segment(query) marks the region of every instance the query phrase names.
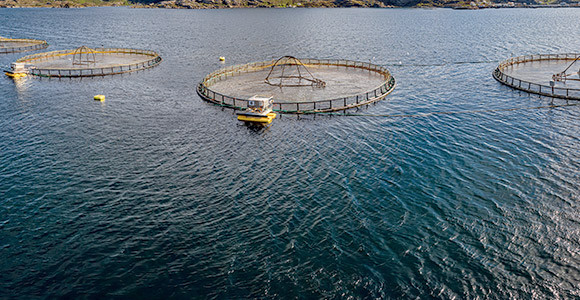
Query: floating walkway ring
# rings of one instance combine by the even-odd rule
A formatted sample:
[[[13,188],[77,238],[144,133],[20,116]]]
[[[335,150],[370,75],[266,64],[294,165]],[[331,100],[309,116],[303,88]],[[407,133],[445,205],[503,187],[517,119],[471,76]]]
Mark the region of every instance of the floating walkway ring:
[[[21,52],[39,50],[44,49],[48,47],[48,43],[44,40],[26,39],[12,39],[0,37],[0,54],[4,54]]]
[[[564,83],[558,82],[554,82],[552,75],[560,72],[580,57],[580,54],[570,53],[565,54],[548,54],[528,55],[511,58],[501,62],[493,72],[493,77],[501,83],[516,89],[544,96],[574,100],[580,100],[580,81]],[[580,67],[578,63],[576,67]]]
[[[394,90],[396,83],[395,79],[386,68],[369,63],[346,60],[338,60],[300,59],[299,62],[310,69],[312,73],[321,72],[327,75],[331,72],[341,75],[341,81],[347,81],[351,78],[358,80],[365,80],[371,83],[353,93],[348,88],[340,87],[338,97],[336,93],[325,93],[334,97],[322,98],[311,100],[308,94],[310,88],[313,93],[324,93],[324,91],[330,91],[338,85],[331,79],[325,78],[327,85],[321,86],[281,87],[273,86],[263,81],[268,76],[272,76],[271,68],[277,64],[279,60],[264,61],[232,66],[220,69],[207,75],[197,86],[197,93],[204,100],[222,106],[244,111],[248,106],[249,97],[256,95],[268,96],[272,94],[265,95],[263,91],[274,91],[278,89],[286,89],[286,95],[296,95],[295,91],[299,91],[305,95],[299,102],[288,98],[284,99],[276,98],[281,95],[274,95],[274,111],[285,113],[292,113],[299,114],[341,111],[366,105],[383,99]],[[249,85],[256,87],[255,93],[248,89],[244,90],[244,95],[235,88]],[[226,81],[234,78],[234,83],[228,88],[222,88]],[[236,78],[245,78],[252,78],[241,83],[235,82]],[[290,59],[288,64],[293,63]],[[259,77],[261,73],[264,77]],[[371,76],[373,80],[368,80]]]
[[[28,74],[43,77],[85,77],[102,76],[120,74],[141,70],[153,67],[159,64],[162,60],[158,53],[153,51],[145,50],[122,48],[90,48],[83,46],[76,49],[54,51],[29,55],[17,60],[16,62],[26,64],[28,68]]]

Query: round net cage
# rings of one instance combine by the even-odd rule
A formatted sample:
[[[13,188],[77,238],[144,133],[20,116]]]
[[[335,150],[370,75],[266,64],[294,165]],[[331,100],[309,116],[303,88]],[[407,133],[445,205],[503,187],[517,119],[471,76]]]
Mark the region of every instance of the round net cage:
[[[43,49],[48,47],[48,43],[44,40],[24,39],[12,39],[8,38],[0,37],[0,54],[14,53],[19,52],[38,50]]]
[[[511,58],[500,63],[493,73],[494,78],[500,82],[513,88],[540,95],[552,97],[576,100],[580,100],[580,54],[569,53],[567,54],[548,54],[528,55]]]
[[[27,66],[28,74],[45,77],[84,77],[113,75],[137,71],[153,67],[159,64],[162,60],[158,53],[153,51],[145,50],[121,48],[91,48],[84,46],[75,49],[54,51],[29,55],[17,60],[16,63],[21,63]]]
[[[223,68],[207,75],[198,85],[197,91],[202,99],[223,106],[243,110],[247,108],[249,99],[255,96],[272,97],[274,111],[285,113],[310,113],[340,111],[365,105],[381,100],[394,90],[396,83],[394,78],[386,68],[369,63],[346,60],[299,59],[291,56],[286,56],[276,60],[257,62]]]

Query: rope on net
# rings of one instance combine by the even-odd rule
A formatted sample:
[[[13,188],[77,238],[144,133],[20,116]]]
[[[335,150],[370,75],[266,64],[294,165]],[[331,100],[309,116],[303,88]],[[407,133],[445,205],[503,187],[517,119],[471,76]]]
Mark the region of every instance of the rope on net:
[[[566,74],[566,73],[576,62],[580,60],[580,55],[578,55],[567,68],[563,71],[552,75],[552,80],[551,85],[553,85],[552,81],[553,82],[558,82],[558,81],[566,83],[566,80],[573,80],[580,81],[580,79],[572,78],[567,78],[574,75],[578,74],[580,78],[580,71],[577,72],[579,73]]]
[[[267,76],[264,81],[266,83],[273,86],[284,87],[289,87],[312,86],[318,88],[323,88],[326,86],[326,82],[314,77],[310,71],[306,67],[299,59],[292,56],[285,56],[278,59],[272,66]],[[275,70],[280,74],[274,73]]]
[[[96,59],[95,52],[94,50],[85,46],[82,46],[78,48],[73,52],[72,64],[75,65],[89,65],[94,64],[96,63]]]
[[[443,115],[466,114],[479,114],[495,112],[504,112],[526,110],[548,109],[553,108],[569,107],[576,106],[580,106],[580,103],[568,103],[566,104],[553,104],[540,106],[526,107],[516,108],[494,109],[469,110],[459,111],[443,111],[423,113],[411,114],[371,114],[351,113],[313,112],[304,112],[303,114],[331,115],[341,116],[362,117],[373,117],[396,118],[407,118],[426,117],[430,117],[436,115]]]

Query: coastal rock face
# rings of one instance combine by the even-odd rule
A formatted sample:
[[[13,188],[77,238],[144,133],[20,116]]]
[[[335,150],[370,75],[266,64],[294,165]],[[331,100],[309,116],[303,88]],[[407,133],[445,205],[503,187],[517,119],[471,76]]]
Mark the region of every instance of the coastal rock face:
[[[99,6],[120,6],[126,3],[122,0],[101,0],[102,2],[97,1],[93,2],[82,0],[0,0],[0,7],[46,7],[67,8],[76,7]]]
[[[223,5],[230,7],[234,7],[242,5],[242,1],[238,0],[222,0]]]
[[[420,3],[422,1],[418,0],[384,0],[383,3],[387,5],[397,6],[401,6],[405,7],[410,6],[414,6]]]
[[[156,2],[150,3],[156,6],[170,8],[222,8],[227,7],[231,8],[238,7],[285,7],[289,6],[318,7],[387,7],[387,5],[379,0],[168,0],[158,1],[152,0]],[[142,0],[145,1],[152,1],[150,0]]]
[[[315,7],[377,7],[400,6],[413,6],[420,2],[420,0],[128,0],[136,6],[144,6],[149,7],[153,6],[171,8],[217,8],[226,7],[281,7],[292,6]],[[95,6],[106,6],[123,5],[123,0],[104,0],[96,1],[74,0],[0,0],[0,7],[72,7]]]
[[[187,9],[212,8],[258,7],[410,7],[415,6],[438,7],[449,7],[468,6],[473,5],[474,1],[460,0],[89,0],[0,0],[0,7],[73,7],[96,6],[106,6],[131,5],[139,7],[189,8]],[[522,3],[539,4],[539,0],[488,0],[485,2],[492,3]],[[570,4],[578,5],[580,0],[569,0]],[[477,2],[484,0],[473,0]]]

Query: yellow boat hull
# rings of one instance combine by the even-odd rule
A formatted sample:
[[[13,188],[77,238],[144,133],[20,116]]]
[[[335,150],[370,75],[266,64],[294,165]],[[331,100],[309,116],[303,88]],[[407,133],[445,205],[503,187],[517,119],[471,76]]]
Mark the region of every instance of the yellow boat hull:
[[[14,73],[6,72],[5,75],[7,75],[9,77],[16,79],[25,77],[28,75],[25,73]]]
[[[273,113],[269,113],[265,116],[256,116],[238,115],[238,120],[241,121],[253,123],[268,124],[270,124],[276,116],[276,113],[271,112]]]

